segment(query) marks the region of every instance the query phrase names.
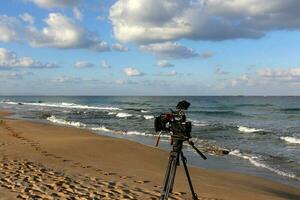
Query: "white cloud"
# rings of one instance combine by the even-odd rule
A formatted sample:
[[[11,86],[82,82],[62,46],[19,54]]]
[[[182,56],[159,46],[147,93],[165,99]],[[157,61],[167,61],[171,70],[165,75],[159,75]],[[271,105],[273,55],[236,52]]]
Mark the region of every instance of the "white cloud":
[[[166,42],[164,43],[157,43],[145,45],[141,45],[140,48],[140,50],[146,52],[150,52],[156,55],[157,57],[162,58],[171,58],[175,59],[186,58],[196,57],[200,55],[193,50],[193,49],[183,46],[178,43],[174,42]]]
[[[53,63],[43,63],[34,59],[30,57],[18,57],[16,53],[8,50],[4,48],[0,48],[0,69],[4,69],[21,68],[43,68],[47,69],[56,68],[59,66]]]
[[[81,0],[26,0],[32,2],[39,6],[39,7],[48,9],[53,8],[71,7],[78,5],[83,1]]]
[[[157,64],[158,67],[163,67],[161,68],[170,67],[174,67],[174,65],[168,61],[166,60],[158,60],[156,64]]]
[[[79,8],[78,7],[74,7],[73,10],[73,14],[76,19],[80,21],[83,19],[83,15]]]
[[[113,25],[113,33],[118,40],[125,42],[148,43],[176,40],[183,38],[195,40],[209,40],[216,41],[229,39],[246,38],[259,38],[264,36],[267,32],[275,30],[296,30],[300,28],[300,0],[202,0],[176,0],[170,1],[164,0],[118,0],[110,9],[109,16]]]
[[[28,13],[26,12],[18,16],[23,20],[23,21],[29,23],[31,25],[33,25],[35,21],[35,18],[31,15]]]
[[[126,76],[140,76],[144,75],[144,74],[135,68],[131,67],[127,67],[129,68],[125,68],[124,67],[123,72]]]
[[[265,68],[267,69],[263,69],[257,70],[257,75],[263,77],[271,77],[275,78],[290,77],[300,77],[300,68],[296,68],[280,69],[275,69]]]
[[[61,75],[63,76],[58,76],[53,78],[52,81],[52,82],[57,83],[74,83],[82,81],[82,79],[78,77],[69,76]]]
[[[9,79],[15,79],[19,80],[22,79],[27,76],[34,75],[32,72],[11,72],[7,73],[0,73],[0,78]]]
[[[18,20],[14,17],[10,17],[6,15],[0,15],[0,42],[10,42],[19,40],[19,32],[20,26]]]
[[[93,67],[95,66],[91,63],[87,61],[77,61],[74,66],[77,68],[88,68]]]
[[[119,43],[115,43],[117,44],[113,44],[112,47],[113,50],[123,52],[127,52],[129,50],[128,47],[125,46]]]
[[[234,79],[229,80],[229,84],[233,87],[236,87],[241,85],[245,85],[250,86],[256,83],[256,81],[247,74],[244,74],[239,77]]]
[[[73,20],[59,13],[50,13],[48,17],[45,20],[47,26],[39,30],[35,27],[31,26],[26,29],[26,35],[30,45],[34,47],[43,47],[66,48],[77,48],[88,49],[94,51],[100,52],[105,51],[109,51],[110,49],[107,43],[100,40],[100,38],[96,35],[75,24]]]
[[[111,68],[111,65],[105,60],[101,60],[101,67],[106,69]]]

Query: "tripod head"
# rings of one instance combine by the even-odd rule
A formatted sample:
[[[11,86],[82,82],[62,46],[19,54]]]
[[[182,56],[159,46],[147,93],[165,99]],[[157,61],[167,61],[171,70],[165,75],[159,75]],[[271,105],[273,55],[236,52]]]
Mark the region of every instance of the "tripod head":
[[[155,132],[159,132],[158,137],[156,142],[156,146],[158,146],[160,138],[162,132],[166,132],[170,134],[171,138],[171,145],[175,146],[178,142],[182,144],[183,142],[187,141],[199,155],[205,160],[207,159],[205,155],[198,149],[195,146],[191,138],[192,123],[186,120],[185,110],[189,109],[190,103],[184,100],[178,103],[176,107],[176,111],[171,110],[171,112],[162,113],[162,114],[156,117],[154,122]]]

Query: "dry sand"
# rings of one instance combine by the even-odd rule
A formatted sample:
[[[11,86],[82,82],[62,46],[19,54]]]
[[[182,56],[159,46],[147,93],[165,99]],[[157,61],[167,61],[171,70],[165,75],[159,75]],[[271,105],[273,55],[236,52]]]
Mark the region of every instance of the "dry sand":
[[[155,148],[148,147],[140,144],[122,139],[98,136],[88,131],[79,129],[25,121],[8,119],[3,117],[9,113],[0,110],[0,199],[158,199],[168,157],[168,152]],[[190,168],[194,185],[200,199],[207,200],[259,200],[276,200],[283,199],[300,200],[300,189],[285,185],[276,183],[257,177],[241,174],[195,168]],[[181,166],[176,177],[174,193],[169,199],[190,199],[188,186]]]

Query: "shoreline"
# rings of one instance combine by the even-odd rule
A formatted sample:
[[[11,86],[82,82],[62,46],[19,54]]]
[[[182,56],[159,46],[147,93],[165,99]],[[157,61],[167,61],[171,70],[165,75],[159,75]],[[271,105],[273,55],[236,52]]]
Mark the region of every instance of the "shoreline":
[[[0,188],[0,197],[18,194],[18,187],[14,185],[12,180],[6,180],[11,182],[11,188],[4,188],[3,185],[9,185],[5,180],[3,171],[22,177],[35,175],[37,180],[46,180],[51,184],[53,189],[43,188],[33,190],[29,189],[40,187],[37,181],[31,180],[32,187],[27,188],[29,196],[39,192],[51,197],[52,193],[56,192],[60,195],[68,195],[82,194],[86,199],[88,195],[104,195],[103,198],[111,199],[128,198],[144,199],[159,198],[160,186],[163,179],[168,156],[168,152],[127,140],[96,135],[90,131],[76,128],[3,118],[8,112],[0,111],[0,130],[1,134],[0,151],[1,160],[7,165],[0,168],[1,175]],[[237,173],[220,171],[189,167],[191,172],[192,180],[201,199],[228,199],[232,200],[245,199],[300,199],[299,188],[277,183],[254,176]],[[175,183],[176,199],[183,199],[190,198],[190,194],[182,168],[180,166]],[[32,169],[29,174],[14,171],[20,166],[26,169]],[[64,188],[55,184],[60,181],[65,184]],[[72,185],[78,188],[66,192]],[[47,173],[48,178],[43,176]],[[25,184],[20,181],[20,185]],[[87,185],[88,189],[84,190]]]

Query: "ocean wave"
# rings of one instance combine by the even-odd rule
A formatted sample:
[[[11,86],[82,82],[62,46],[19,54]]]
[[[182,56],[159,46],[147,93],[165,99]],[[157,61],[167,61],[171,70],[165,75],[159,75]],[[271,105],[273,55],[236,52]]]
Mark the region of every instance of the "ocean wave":
[[[118,113],[114,112],[108,112],[108,115],[116,115]]]
[[[280,111],[293,112],[299,112],[300,110],[300,108],[284,108],[279,110],[282,110]]]
[[[240,117],[244,117],[245,115],[241,113],[233,111],[228,111],[224,110],[226,111],[221,110],[211,111],[203,110],[205,111],[190,111],[190,113],[196,113],[212,116],[221,116],[226,117],[224,116],[233,117],[239,116]]]
[[[56,116],[52,115],[52,116],[46,118],[46,120],[50,121],[51,122],[56,124],[65,125],[77,127],[86,127],[87,125],[81,122],[72,121],[68,121],[64,119],[58,118]]]
[[[153,119],[155,117],[152,115],[144,115],[143,117],[146,119]]]
[[[283,135],[281,138],[280,136],[280,139],[285,141],[286,142],[293,144],[300,144],[300,138],[298,138],[287,136],[284,137]]]
[[[263,129],[259,129],[253,128],[242,126],[238,126],[238,131],[246,133],[250,133],[261,132],[265,131]]]
[[[204,127],[210,125],[207,123],[196,120],[189,120],[191,121],[193,126],[200,127]]]
[[[260,161],[259,157],[253,155],[242,153],[238,150],[233,150],[235,151],[231,151],[229,154],[237,157],[242,158],[249,161],[252,164],[257,167],[264,168],[277,174],[283,176],[291,178],[298,180],[300,180],[300,177],[298,177],[294,174],[282,171],[283,170],[276,169],[265,164]]]
[[[265,103],[267,104],[239,104],[233,105],[236,107],[261,107],[274,106],[271,104]]]
[[[141,110],[142,113],[149,113],[150,111],[145,110]]]
[[[102,127],[96,127],[90,128],[91,130],[98,131],[109,132],[113,132],[113,130],[109,129],[104,126],[100,126]]]
[[[38,103],[20,102],[6,101],[2,101],[2,103],[14,105],[20,104],[18,105],[27,105],[36,106],[49,107],[66,108],[86,109],[99,110],[122,110],[122,109],[115,107],[107,106],[103,107],[99,106],[91,106],[78,104],[72,103],[60,102],[62,103]]]
[[[117,113],[117,115],[116,116],[120,118],[125,118],[130,117],[133,115],[128,113],[124,113],[120,112],[122,113]]]
[[[158,136],[157,134],[153,134],[144,132],[134,131],[117,130],[113,130],[105,127],[106,126],[102,126],[100,127],[96,127],[90,128],[90,130],[104,132],[109,132],[115,134],[126,135],[130,135],[147,136],[154,137]],[[170,137],[170,136],[165,134],[161,134],[161,137],[166,138],[166,137]]]

